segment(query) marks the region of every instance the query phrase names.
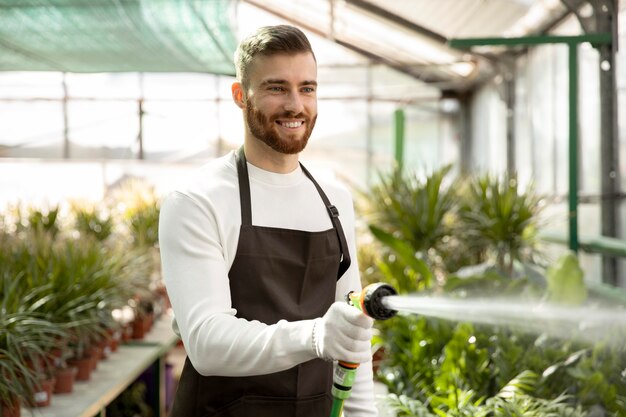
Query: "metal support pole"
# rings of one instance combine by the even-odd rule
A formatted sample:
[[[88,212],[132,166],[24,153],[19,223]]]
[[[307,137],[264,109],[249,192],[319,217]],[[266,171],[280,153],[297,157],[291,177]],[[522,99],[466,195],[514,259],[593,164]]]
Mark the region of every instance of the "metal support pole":
[[[617,51],[617,41],[610,44],[597,45],[599,56],[600,108],[601,192],[601,230],[602,236],[616,238],[620,236],[621,224],[619,212],[620,176],[617,117],[617,86],[615,66],[615,55]],[[604,0],[593,3],[596,27],[599,31],[612,33],[617,40],[617,1],[613,0]],[[619,267],[617,258],[603,255],[602,264],[602,277],[604,282],[614,285],[618,285]]]
[[[403,164],[404,147],[405,133],[405,113],[403,109],[396,109],[394,113],[395,140],[395,160],[398,167],[402,170]]]
[[[569,182],[568,201],[569,217],[569,248],[573,251],[578,252],[578,217],[577,213],[578,199],[578,172],[577,168],[578,164],[578,56],[577,43],[568,43],[568,50],[569,78],[568,84],[569,88],[569,162],[568,166]]]
[[[472,135],[471,112],[471,95],[464,93],[459,98],[460,108],[459,117],[461,149],[460,162],[460,170],[461,174],[467,174],[471,171],[472,159]]]
[[[619,170],[619,147],[617,142],[616,127],[617,120],[616,113],[616,84],[614,66],[614,56],[610,45],[603,45],[599,47],[600,70],[600,119],[601,141],[600,145],[601,153],[601,225],[602,236],[609,237],[618,237],[620,229],[617,198],[620,191]],[[617,262],[616,258],[604,256],[602,274],[605,281],[612,284],[617,284]]]
[[[515,93],[516,85],[515,70],[512,65],[511,73],[507,72],[505,73],[504,80],[506,99],[506,112],[507,124],[506,128],[507,150],[506,148],[507,156],[507,170],[509,174],[513,174],[516,172],[515,125]]]
[[[138,155],[138,159],[143,160],[144,158],[143,135],[143,122],[144,112],[143,108],[144,94],[143,73],[139,73],[139,81],[140,97],[138,101],[138,123],[139,121],[137,141],[139,148]]]
[[[144,159],[143,138],[143,118],[144,114],[143,105],[143,100],[141,97],[138,101],[138,116],[139,120],[138,133],[137,141],[139,146],[138,155],[138,159],[142,160]]]
[[[69,159],[70,155],[69,125],[68,116],[68,102],[69,98],[66,80],[66,73],[62,73],[62,82],[63,96],[62,105],[63,127],[63,156],[65,159]]]
[[[373,169],[373,132],[372,132],[374,123],[373,122],[372,97],[372,69],[370,64],[366,68],[367,101],[366,106],[367,121],[366,126],[366,184],[370,187],[372,179],[371,176]]]

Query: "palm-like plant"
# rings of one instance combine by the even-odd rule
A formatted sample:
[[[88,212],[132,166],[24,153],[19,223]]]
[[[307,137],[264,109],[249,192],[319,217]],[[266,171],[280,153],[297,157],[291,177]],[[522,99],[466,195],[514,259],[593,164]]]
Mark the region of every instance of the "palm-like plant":
[[[84,236],[90,236],[96,239],[100,242],[104,242],[112,234],[114,223],[112,217],[107,215],[93,206],[80,206],[76,204],[73,207],[75,219],[75,228]]]
[[[455,195],[452,187],[448,187],[443,183],[452,166],[447,166],[434,172],[422,181],[416,174],[408,174],[398,168],[389,175],[381,175],[379,184],[373,186],[370,192],[370,211],[369,222],[375,224],[407,242],[418,252],[423,252],[439,246],[444,238],[450,235],[450,215],[455,203]]]
[[[467,184],[459,212],[461,222],[458,224],[461,229],[458,234],[464,234],[467,240],[479,251],[487,251],[495,256],[497,265],[510,276],[512,273],[514,260],[532,260],[538,223],[538,216],[543,206],[541,197],[535,193],[532,184],[524,191],[520,190],[516,176],[507,174],[500,178],[489,175],[480,176],[469,180]]]
[[[72,240],[58,242],[53,251],[53,257],[39,276],[40,284],[24,301],[31,310],[52,316],[54,320],[63,323],[70,328],[75,337],[74,341],[78,356],[82,356],[83,351],[90,341],[102,338],[106,328],[114,326],[111,310],[126,304],[130,294],[125,291],[118,278],[118,274],[122,267],[116,255],[109,248],[99,245],[96,240],[83,239],[80,243]],[[45,275],[47,282],[40,282]]]
[[[432,271],[446,270],[447,257],[442,257],[441,252],[450,243],[456,198],[454,187],[450,187],[444,182],[452,167],[448,166],[434,172],[423,180],[415,174],[397,169],[389,174],[381,174],[379,183],[372,187],[367,197],[368,205],[363,209],[372,233],[382,245],[383,249],[381,259],[377,265],[387,279],[394,282],[400,292],[410,292],[430,288],[434,283]]]
[[[0,404],[7,406],[13,404],[17,398],[28,404],[32,402],[34,393],[44,370],[38,367],[49,353],[53,349],[58,345],[58,341],[67,336],[62,326],[47,319],[46,315],[32,312],[25,310],[21,301],[24,294],[24,288],[25,274],[13,274],[10,263],[2,263],[0,269]]]

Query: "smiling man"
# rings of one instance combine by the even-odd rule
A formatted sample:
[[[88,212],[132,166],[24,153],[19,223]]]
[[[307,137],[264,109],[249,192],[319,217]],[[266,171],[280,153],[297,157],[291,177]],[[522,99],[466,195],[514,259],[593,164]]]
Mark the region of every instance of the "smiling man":
[[[330,413],[333,360],[361,363],[350,397],[344,405],[345,417],[375,416],[370,345],[372,320],[344,302],[344,294],[361,289],[357,263],[352,200],[346,188],[333,181],[317,182],[299,161],[299,154],[306,146],[317,119],[317,63],[307,37],[296,27],[281,25],[261,28],[240,44],[235,56],[237,80],[232,86],[232,98],[242,112],[246,129],[243,147],[202,167],[187,184],[168,196],[161,206],[160,239],[163,274],[175,315],[174,329],[180,334],[188,355],[178,388],[171,417],[235,416],[240,417],[327,417]]]

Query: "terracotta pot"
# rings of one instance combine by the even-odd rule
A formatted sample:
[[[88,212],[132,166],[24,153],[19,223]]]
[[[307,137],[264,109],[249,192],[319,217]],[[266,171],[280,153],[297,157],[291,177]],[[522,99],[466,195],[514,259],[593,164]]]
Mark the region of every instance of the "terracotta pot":
[[[13,401],[8,404],[4,403],[5,402],[0,402],[0,417],[20,417],[21,412],[21,408],[19,398],[15,397]]]
[[[34,397],[34,403],[35,407],[45,407],[50,405],[52,394],[53,388],[55,384],[54,378],[49,378],[44,380],[40,380],[38,384],[35,388]]]
[[[124,343],[128,342],[132,337],[132,333],[133,331],[132,326],[133,328],[132,323],[128,324],[125,324],[121,332],[121,341]]]
[[[148,318],[145,316],[137,316],[132,323],[132,339],[143,339],[148,329]]]
[[[62,362],[62,356],[63,352],[61,348],[57,348],[50,350],[48,354],[45,359],[47,368],[50,369],[55,368],[60,366]]]
[[[117,351],[119,347],[119,339],[112,338],[110,341],[110,349],[112,353]]]
[[[87,355],[91,360],[91,364],[92,370],[96,370],[98,361],[102,355],[102,350],[99,346],[93,345],[87,350]]]
[[[72,367],[61,368],[57,368],[55,374],[55,379],[56,381],[53,392],[56,394],[69,393],[73,392],[73,385],[78,371],[78,367],[70,366]]]
[[[91,376],[92,366],[92,357],[83,357],[85,358],[78,359],[74,358],[67,361],[69,366],[77,368],[77,372],[75,378],[76,381],[85,381],[89,380]]]
[[[43,372],[46,368],[46,361],[44,357],[42,356],[35,356],[37,357],[25,359],[24,363],[28,369],[32,370],[33,371],[38,374]]]
[[[154,321],[154,314],[155,313],[151,312],[147,314],[147,319],[145,324],[146,328],[146,333],[152,329]]]
[[[110,346],[109,343],[109,339],[107,338],[99,342],[97,346],[100,350],[98,358],[98,360],[104,360],[108,358],[111,352]]]
[[[112,328],[107,329],[108,335],[108,345],[111,353],[117,351],[119,346],[119,344],[122,338],[122,331],[124,331],[124,329]]]

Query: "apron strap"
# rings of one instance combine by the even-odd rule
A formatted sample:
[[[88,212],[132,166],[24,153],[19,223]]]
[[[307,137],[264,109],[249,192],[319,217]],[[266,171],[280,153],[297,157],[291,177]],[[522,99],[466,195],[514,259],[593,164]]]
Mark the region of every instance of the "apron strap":
[[[339,280],[351,265],[351,260],[345,235],[339,219],[339,211],[335,206],[331,204],[328,198],[321,187],[306,168],[300,162],[301,169],[312,182],[316,188],[326,207],[339,240],[341,254],[342,256],[338,271],[337,280]]]
[[[237,167],[239,188],[240,202],[242,221],[243,226],[252,226],[251,203],[250,188],[247,164],[243,147],[242,145],[235,154]]]
[[[333,205],[332,205],[323,190],[307,169],[300,163],[301,168],[304,173],[312,182],[316,188],[326,207],[331,221],[338,236],[341,254],[341,258],[337,278],[338,281],[347,270],[351,264],[351,260],[345,235],[339,219],[339,210]],[[240,201],[242,220],[242,225],[247,226],[252,226],[251,204],[250,187],[246,160],[243,145],[235,154],[237,166],[240,196]]]

